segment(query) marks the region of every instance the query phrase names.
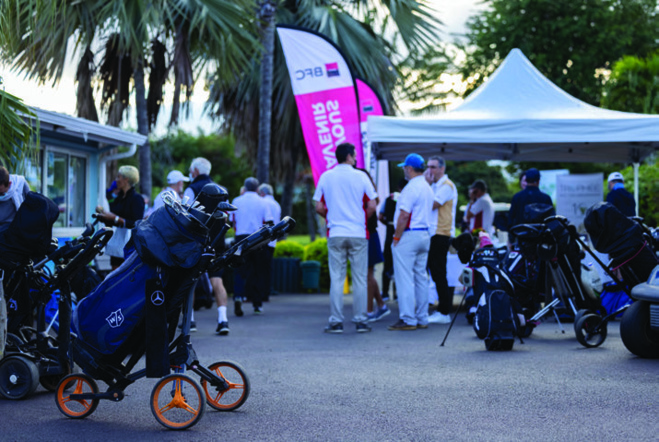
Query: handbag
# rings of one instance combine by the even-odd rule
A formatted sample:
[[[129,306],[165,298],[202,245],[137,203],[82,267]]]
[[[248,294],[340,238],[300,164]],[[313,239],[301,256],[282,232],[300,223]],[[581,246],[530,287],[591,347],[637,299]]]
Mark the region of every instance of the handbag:
[[[112,257],[124,258],[124,248],[126,244],[127,244],[131,237],[131,230],[126,228],[116,227],[113,235],[106,245],[106,254]]]

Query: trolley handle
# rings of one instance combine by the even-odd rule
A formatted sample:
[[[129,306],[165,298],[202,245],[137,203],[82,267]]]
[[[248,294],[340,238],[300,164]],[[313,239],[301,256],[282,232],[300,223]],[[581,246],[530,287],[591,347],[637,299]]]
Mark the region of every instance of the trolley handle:
[[[273,240],[279,239],[294,228],[296,224],[294,219],[288,216],[273,227],[265,226],[233,246],[227,251],[220,256],[212,260],[210,266],[211,270],[216,270],[242,262],[243,258],[250,253],[258,249]]]

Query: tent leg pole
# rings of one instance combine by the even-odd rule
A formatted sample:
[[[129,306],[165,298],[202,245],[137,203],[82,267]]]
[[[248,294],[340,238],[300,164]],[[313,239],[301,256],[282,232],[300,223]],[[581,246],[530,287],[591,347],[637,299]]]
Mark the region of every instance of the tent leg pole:
[[[636,214],[638,217],[639,213],[639,168],[640,164],[636,161],[634,164],[633,162],[634,178],[634,196],[636,208]]]

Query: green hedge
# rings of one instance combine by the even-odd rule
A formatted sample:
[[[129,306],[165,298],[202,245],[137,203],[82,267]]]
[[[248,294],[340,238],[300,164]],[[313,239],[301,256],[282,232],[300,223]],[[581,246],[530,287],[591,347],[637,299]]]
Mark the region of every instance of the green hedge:
[[[281,240],[276,243],[274,254],[274,258],[297,258],[302,259],[305,254],[305,247],[294,241],[286,240]]]
[[[306,261],[312,261],[311,260],[320,262],[321,266],[320,273],[320,284],[321,290],[325,291],[329,289],[330,281],[328,261],[328,256],[327,239],[323,238],[314,241],[304,247],[304,253],[303,260]]]

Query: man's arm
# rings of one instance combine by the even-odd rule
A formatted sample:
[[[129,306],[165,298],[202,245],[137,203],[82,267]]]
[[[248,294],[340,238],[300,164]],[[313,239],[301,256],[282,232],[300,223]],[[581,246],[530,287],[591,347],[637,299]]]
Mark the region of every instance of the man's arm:
[[[327,208],[324,202],[322,201],[316,201],[315,209],[317,213],[323,217],[326,217],[327,213]]]
[[[372,199],[368,201],[366,210],[367,216],[367,218],[369,218],[375,213],[377,206],[378,200],[376,199]]]
[[[402,235],[408,223],[411,214],[401,209],[399,215],[396,226],[393,238],[393,245],[396,246]]]

